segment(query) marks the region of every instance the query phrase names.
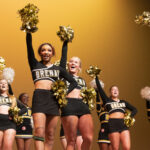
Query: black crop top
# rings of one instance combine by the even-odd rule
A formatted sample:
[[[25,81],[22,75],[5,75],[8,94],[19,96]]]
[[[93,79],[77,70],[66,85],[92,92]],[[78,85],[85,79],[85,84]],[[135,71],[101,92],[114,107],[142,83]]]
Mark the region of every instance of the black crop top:
[[[120,112],[125,113],[126,108],[127,109],[131,111],[131,117],[132,117],[137,113],[137,109],[131,105],[127,102],[123,100],[115,101],[112,99],[108,97],[107,96],[103,90],[99,82],[99,80],[97,76],[96,79],[96,83],[98,90],[99,93],[102,99],[103,103],[105,106],[105,107],[109,114],[111,114],[115,112]]]
[[[65,69],[66,69],[67,59],[68,44],[68,43],[66,40],[63,44],[62,50],[62,54],[60,62],[60,66]],[[86,87],[86,83],[84,79],[78,76],[74,76],[72,75],[76,82],[77,82],[77,86],[76,89],[81,89],[85,87]],[[69,84],[66,80],[67,86],[69,86]]]
[[[3,105],[5,105],[11,107],[12,103],[11,97],[10,99],[7,95],[7,97],[2,96],[1,94],[0,97],[0,106]],[[18,108],[20,108],[19,115],[21,115],[27,111],[26,107],[17,100],[16,100]]]
[[[106,123],[108,123],[109,119],[109,115],[107,111],[103,110],[102,109],[102,104],[101,104],[98,92],[96,91],[97,92],[96,99],[96,106],[97,114],[99,118],[101,124]]]
[[[3,105],[5,105],[11,107],[12,103],[12,101],[9,97],[5,97],[1,95],[0,96],[0,106]]]
[[[77,85],[76,81],[72,78],[72,77],[69,73],[68,74],[66,70],[59,66],[53,65],[52,63],[52,65],[48,67],[44,65],[40,60],[40,62],[35,58],[34,51],[32,45],[32,37],[31,33],[27,33],[26,39],[27,45],[28,59],[29,65],[32,73],[32,77],[35,84],[36,81],[43,80],[52,80],[50,81],[54,82],[60,78],[64,78],[66,80],[70,83],[68,93],[72,91]]]
[[[148,119],[150,122],[150,101],[148,100],[146,100],[146,104],[147,112]]]

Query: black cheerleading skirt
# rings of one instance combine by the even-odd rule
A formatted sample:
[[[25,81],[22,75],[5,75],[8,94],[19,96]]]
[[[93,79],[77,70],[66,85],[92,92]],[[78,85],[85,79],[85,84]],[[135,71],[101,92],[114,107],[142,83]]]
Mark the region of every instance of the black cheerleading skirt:
[[[32,138],[33,137],[32,132],[32,127],[30,123],[31,121],[30,120],[32,119],[28,118],[24,118],[23,121],[23,123],[19,125],[16,126],[16,138]]]
[[[62,124],[61,126],[60,133],[60,137],[61,139],[65,138],[64,130]],[[81,134],[78,128],[77,132],[77,136],[81,136]]]
[[[110,141],[108,137],[108,133],[109,129],[108,127],[108,123],[102,123],[101,125],[101,129],[100,129],[98,137],[98,141],[96,142],[101,143],[108,143],[109,145]]]
[[[0,130],[3,131],[8,129],[12,129],[16,130],[16,125],[13,121],[9,119],[9,115],[1,114],[0,115]]]
[[[62,118],[64,116],[74,115],[80,117],[83,115],[88,114],[90,114],[90,111],[88,105],[83,102],[82,99],[74,98],[67,98],[68,102],[66,106],[61,108],[61,114]]]
[[[43,114],[50,115],[59,116],[59,106],[55,97],[53,94],[54,93],[50,90],[40,89],[36,89],[34,92],[33,96],[32,107],[32,114],[35,113],[45,113]]]
[[[120,133],[125,130],[128,130],[128,128],[124,123],[124,119],[123,119],[109,118],[108,127],[109,125],[109,133],[118,132]]]

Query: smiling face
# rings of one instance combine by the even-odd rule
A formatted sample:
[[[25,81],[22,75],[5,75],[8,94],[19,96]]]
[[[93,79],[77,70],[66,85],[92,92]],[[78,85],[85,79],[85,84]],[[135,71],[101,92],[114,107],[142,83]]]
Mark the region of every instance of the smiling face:
[[[8,83],[5,79],[1,79],[0,82],[0,92],[3,93],[8,91]]]
[[[117,86],[112,86],[110,90],[110,94],[111,98],[118,98],[119,94],[119,90]]]
[[[41,48],[40,46],[39,53],[40,56],[42,61],[46,63],[50,62],[50,61],[54,54],[53,48],[49,45],[48,44],[44,44],[44,46],[43,44]]]
[[[27,105],[28,101],[29,101],[29,97],[28,94],[24,93],[20,96],[19,100],[20,98],[20,100],[23,104]]]
[[[68,66],[69,71],[72,75],[73,74],[77,75],[81,69],[81,62],[80,58],[76,57],[72,57],[69,61]]]

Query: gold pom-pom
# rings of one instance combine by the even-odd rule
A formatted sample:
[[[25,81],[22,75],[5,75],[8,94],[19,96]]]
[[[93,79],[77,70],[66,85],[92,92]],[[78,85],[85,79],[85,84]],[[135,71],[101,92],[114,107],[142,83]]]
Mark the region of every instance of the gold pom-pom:
[[[20,117],[19,114],[20,109],[16,106],[15,107],[11,107],[9,110],[9,113],[11,117],[12,117],[14,122],[18,125],[23,123],[23,119],[21,115]]]
[[[135,23],[145,25],[150,26],[150,12],[148,12],[144,11],[142,15],[140,15],[136,16],[135,21]]]
[[[98,75],[99,75],[101,70],[97,67],[95,66],[90,66],[89,69],[86,70],[87,74],[91,77],[93,78],[94,76],[94,78]]]
[[[39,21],[37,14],[39,11],[39,9],[34,4],[30,4],[30,3],[28,4],[23,8],[19,10],[18,11],[19,14],[21,18],[22,23],[21,30],[28,32],[32,32],[33,33],[37,31],[38,30],[37,26],[36,26]]]
[[[60,60],[58,60],[53,63],[55,64],[53,65],[60,66]],[[66,66],[66,70],[68,70],[68,62],[67,60]]]
[[[88,104],[90,110],[92,110],[96,107],[95,106],[96,92],[94,88],[83,88],[81,91],[81,95],[83,99],[83,102],[86,104]]]
[[[58,101],[59,106],[62,107],[66,106],[68,101],[66,99],[67,91],[67,87],[64,81],[60,80],[58,80],[55,82],[54,83],[52,87],[52,91],[54,92],[54,96],[56,96],[56,98]]]
[[[60,29],[57,33],[57,34],[63,42],[64,41],[72,42],[72,41],[74,37],[74,33],[73,29],[69,26],[68,27],[62,26],[60,26],[59,29]]]
[[[5,59],[2,57],[0,57],[0,71],[1,73],[6,66],[5,63]]]
[[[131,113],[129,112],[127,112],[125,113],[124,122],[127,127],[130,127],[134,125],[135,121],[135,119],[131,117]]]

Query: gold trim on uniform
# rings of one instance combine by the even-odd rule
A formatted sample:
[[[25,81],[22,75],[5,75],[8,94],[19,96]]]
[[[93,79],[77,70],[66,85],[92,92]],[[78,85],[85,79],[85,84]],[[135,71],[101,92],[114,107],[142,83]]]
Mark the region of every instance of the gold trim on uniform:
[[[108,140],[99,140],[96,142],[101,143],[112,143]]]
[[[102,123],[100,124],[104,123],[108,123],[108,119],[107,121],[105,120],[100,122]]]

